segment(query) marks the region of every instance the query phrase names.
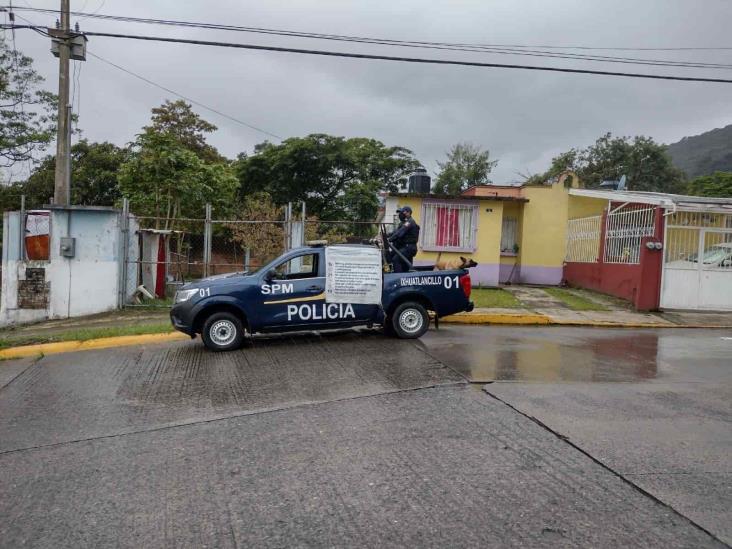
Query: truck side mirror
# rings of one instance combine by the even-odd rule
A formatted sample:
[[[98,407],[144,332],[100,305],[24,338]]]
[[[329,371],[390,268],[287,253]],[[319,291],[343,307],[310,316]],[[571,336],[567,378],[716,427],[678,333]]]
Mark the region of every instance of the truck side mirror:
[[[270,269],[266,272],[265,277],[264,277],[267,282],[270,282],[276,278],[276,274],[277,274],[275,269]]]

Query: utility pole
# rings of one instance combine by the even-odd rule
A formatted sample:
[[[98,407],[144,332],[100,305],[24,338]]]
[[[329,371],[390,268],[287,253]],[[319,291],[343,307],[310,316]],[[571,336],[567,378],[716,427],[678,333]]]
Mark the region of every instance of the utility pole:
[[[61,0],[60,28],[58,33],[59,81],[57,133],[57,145],[54,192],[54,204],[68,206],[70,202],[70,154],[71,106],[69,102],[69,71],[71,51],[70,18],[70,0]]]

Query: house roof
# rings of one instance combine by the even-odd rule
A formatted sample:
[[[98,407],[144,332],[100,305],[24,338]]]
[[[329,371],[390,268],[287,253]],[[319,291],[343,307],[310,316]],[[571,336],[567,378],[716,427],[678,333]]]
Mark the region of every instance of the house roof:
[[[470,187],[469,187],[461,193],[461,196],[465,196],[489,198],[507,198],[511,197],[516,198],[523,198],[523,192],[521,186],[488,185],[475,185]]]
[[[50,204],[46,205],[43,205],[43,209],[50,210],[63,210],[86,211],[116,212],[120,212],[121,210],[114,207],[108,206],[97,206],[75,205],[65,205]]]
[[[721,198],[692,196],[667,193],[635,191],[619,191],[592,189],[569,189],[569,195],[603,199],[615,202],[637,203],[655,205],[675,211],[699,211],[732,214],[732,197]]]
[[[517,196],[498,196],[494,195],[484,196],[478,196],[461,194],[457,195],[443,195],[420,193],[391,193],[387,196],[393,197],[410,198],[416,198],[436,200],[469,200],[478,201],[482,200],[493,201],[522,202],[529,202],[528,198]]]

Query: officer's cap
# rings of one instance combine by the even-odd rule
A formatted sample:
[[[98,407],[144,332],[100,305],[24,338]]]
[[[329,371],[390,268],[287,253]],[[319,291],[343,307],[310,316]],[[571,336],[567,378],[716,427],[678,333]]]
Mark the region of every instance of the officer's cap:
[[[411,214],[412,212],[412,208],[408,206],[405,206],[398,210],[398,212],[407,213]]]

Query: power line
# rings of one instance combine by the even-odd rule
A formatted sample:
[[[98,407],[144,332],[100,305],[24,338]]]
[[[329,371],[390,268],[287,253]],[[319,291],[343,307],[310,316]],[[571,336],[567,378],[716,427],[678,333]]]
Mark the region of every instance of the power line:
[[[459,45],[480,47],[517,48],[573,49],[601,51],[709,51],[732,50],[732,46],[712,46],[690,47],[686,46],[668,47],[620,47],[612,46],[608,47],[577,45],[534,45],[512,44],[487,44],[473,43],[471,44],[452,44]],[[277,30],[252,27],[183,21],[179,20],[143,18],[136,18],[128,16],[119,16],[97,13],[101,7],[93,12],[94,18],[165,24],[175,24],[185,26],[196,26],[204,28],[215,28],[223,30]],[[33,8],[23,0],[29,8],[16,8],[43,13],[56,14],[57,10],[42,8]],[[80,11],[70,13],[76,16],[92,17],[93,15]],[[410,41],[414,43],[435,44],[447,44],[442,42]],[[306,34],[314,36],[340,36],[304,32],[300,34]],[[281,31],[285,32],[298,32],[296,31]]]
[[[630,73],[584,69],[492,63],[469,61],[403,57],[328,51],[234,43],[153,36],[92,32],[86,32],[85,35],[92,36],[188,44],[254,50],[304,54],[348,58],[394,61],[401,62],[493,68],[500,68],[581,74],[587,74],[663,80],[718,83],[732,83],[732,79],[726,79],[670,75],[659,75],[644,73]],[[44,30],[31,26],[11,26],[16,29],[29,28],[43,34]]]
[[[455,44],[440,42],[414,42],[373,38],[298,32],[284,30],[240,27],[179,22],[164,22],[160,20],[145,20],[125,17],[121,18],[116,17],[112,20],[179,26],[187,28],[201,28],[213,30],[224,30],[290,37],[368,44],[373,45],[403,47],[491,54],[554,58],[598,62],[696,68],[731,69],[732,65],[727,64],[700,62],[650,59],[568,53],[558,53],[528,49],[512,49],[466,44]]]
[[[102,0],[100,4],[97,8],[97,9],[92,12],[86,16],[78,20],[78,21],[82,21],[87,18],[92,17],[98,13],[106,3],[106,0]]]
[[[252,125],[200,102],[193,99],[155,82],[145,77],[97,55],[87,50],[87,54],[103,62],[147,83],[185,100],[200,107],[215,113],[227,119],[256,131],[280,140],[284,138],[268,131]]]
[[[143,18],[80,12],[70,12],[74,15],[104,20],[136,23],[243,32],[322,40],[330,40],[402,47],[421,48],[496,54],[569,59],[588,61],[667,66],[675,66],[693,68],[714,68],[731,69],[732,65],[726,64],[684,61],[679,61],[596,55],[590,55],[567,52],[556,52],[536,50],[530,48],[602,50],[606,48],[549,46],[496,45],[424,41],[413,41],[305,32],[277,29],[163,19]],[[27,11],[55,14],[55,10],[31,8]],[[634,48],[625,48],[626,51]]]
[[[732,84],[732,79],[725,79],[669,75],[659,75],[643,73],[628,73],[585,69],[533,66],[513,64],[490,63],[471,61],[402,57],[305,49],[210,41],[154,36],[136,35],[112,33],[86,32],[86,36],[92,36],[175,43],[222,47],[263,51],[267,51],[348,58],[393,61],[413,63],[465,66],[492,68],[500,68],[597,75],[614,76],[633,78],[698,82],[708,82]]]

